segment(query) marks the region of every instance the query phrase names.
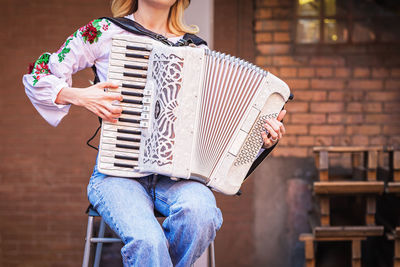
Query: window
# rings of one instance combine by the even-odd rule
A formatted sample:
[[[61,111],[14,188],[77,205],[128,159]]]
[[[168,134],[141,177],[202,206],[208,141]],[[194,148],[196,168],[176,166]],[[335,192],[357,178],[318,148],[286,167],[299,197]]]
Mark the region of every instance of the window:
[[[355,43],[394,42],[400,42],[399,17],[400,1],[390,0],[297,0],[296,13],[296,39],[297,43],[306,44],[332,44]]]

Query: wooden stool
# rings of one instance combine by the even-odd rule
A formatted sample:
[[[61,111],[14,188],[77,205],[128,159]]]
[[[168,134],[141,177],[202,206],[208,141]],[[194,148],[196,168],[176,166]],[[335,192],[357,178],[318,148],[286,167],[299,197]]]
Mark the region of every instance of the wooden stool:
[[[96,244],[96,248],[93,267],[99,267],[100,262],[103,243],[118,243],[123,241],[119,238],[114,238],[104,237],[105,229],[106,224],[103,219],[93,207],[94,206],[90,205],[89,206],[86,212],[88,215],[88,224],[87,229],[82,267],[89,267],[89,262],[91,251],[91,244],[94,243]],[[208,266],[215,267],[215,261],[214,240],[208,248]],[[95,217],[101,218],[99,229],[99,233],[97,237],[93,237],[93,223]],[[162,215],[156,212],[155,216],[159,219],[166,219]],[[192,267],[195,265],[193,263]]]

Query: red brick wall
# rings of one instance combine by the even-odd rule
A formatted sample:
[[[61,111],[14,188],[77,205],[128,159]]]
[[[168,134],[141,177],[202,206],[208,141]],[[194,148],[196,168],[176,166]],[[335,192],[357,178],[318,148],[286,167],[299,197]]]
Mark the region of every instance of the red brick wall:
[[[61,1],[23,1],[1,0],[2,12],[1,22],[2,30],[0,53],[3,62],[0,67],[2,86],[0,99],[1,121],[0,136],[1,140],[0,157],[0,266],[77,266],[81,263],[87,218],[84,212],[87,206],[86,187],[95,158],[96,152],[85,145],[86,140],[97,126],[96,117],[79,108],[72,108],[71,113],[57,128],[53,128],[44,121],[32,106],[25,94],[22,82],[22,75],[27,72],[28,63],[35,61],[40,54],[46,51],[56,51],[71,33],[94,18],[108,14],[108,1],[79,1],[75,0]],[[73,77],[77,86],[87,86],[92,74],[88,70]]]
[[[318,145],[400,145],[400,53],[395,44],[351,45],[299,45],[294,42],[295,26],[295,0],[256,0],[255,21],[254,25],[256,50],[256,63],[264,67],[288,83],[296,99],[287,105],[288,114],[285,122],[287,133],[285,137],[274,152],[274,156],[286,156],[305,157],[310,156],[312,147]]]

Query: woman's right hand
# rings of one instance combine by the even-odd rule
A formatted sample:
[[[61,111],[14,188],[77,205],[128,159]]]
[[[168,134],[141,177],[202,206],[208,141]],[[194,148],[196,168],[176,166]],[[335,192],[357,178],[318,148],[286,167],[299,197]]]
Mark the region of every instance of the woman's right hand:
[[[107,121],[115,123],[117,118],[121,115],[122,108],[113,104],[114,101],[122,101],[122,97],[121,94],[108,92],[104,90],[105,88],[116,89],[118,88],[118,85],[110,82],[102,82],[86,88],[63,88],[59,93],[56,99],[56,104],[72,104],[84,107],[103,119]]]

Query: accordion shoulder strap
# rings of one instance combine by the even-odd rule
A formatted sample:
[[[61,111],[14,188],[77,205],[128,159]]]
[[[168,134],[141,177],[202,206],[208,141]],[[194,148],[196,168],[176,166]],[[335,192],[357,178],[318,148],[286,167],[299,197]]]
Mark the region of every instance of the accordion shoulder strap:
[[[248,177],[258,166],[268,155],[271,151],[275,148],[276,144],[269,148],[264,150],[256,159],[251,166],[247,174],[246,175],[245,179],[249,178]]]
[[[166,37],[160,34],[155,33],[147,29],[140,24],[130,19],[122,17],[113,18],[111,17],[102,17],[102,19],[106,19],[123,29],[129,32],[139,35],[147,36],[151,38],[161,42],[164,44],[171,46],[186,46],[192,43],[196,45],[200,45],[202,44],[207,45],[207,42],[195,35],[186,33],[181,40],[180,40],[175,44],[167,39]]]

